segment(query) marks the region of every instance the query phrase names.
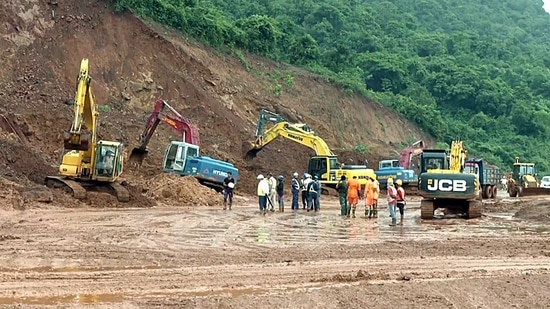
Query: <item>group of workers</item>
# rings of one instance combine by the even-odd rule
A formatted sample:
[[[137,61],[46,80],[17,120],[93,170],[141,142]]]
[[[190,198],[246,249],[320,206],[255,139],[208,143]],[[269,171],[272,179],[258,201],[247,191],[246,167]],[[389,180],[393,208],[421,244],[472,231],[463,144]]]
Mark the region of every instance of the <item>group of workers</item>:
[[[336,186],[339,196],[339,201],[341,209],[341,216],[356,218],[356,209],[360,199],[365,200],[365,218],[378,218],[378,201],[380,194],[380,186],[375,174],[368,174],[367,181],[363,192],[357,176],[354,176],[349,180],[343,175]],[[317,176],[313,176],[307,173],[303,174],[302,179],[299,179],[299,174],[295,172],[291,181],[291,188],[292,198],[291,209],[295,211],[300,209],[300,194],[301,198],[302,209],[309,211],[320,211],[320,199],[322,188]],[[258,183],[257,188],[258,201],[260,213],[264,215],[269,211],[274,212],[276,203],[280,212],[284,212],[284,175],[279,175],[276,180],[270,171],[265,178],[262,173],[257,176]],[[393,178],[387,179],[387,202],[391,220],[390,226],[394,226],[403,223],[405,206],[406,204],[405,191],[402,185],[402,180],[398,179],[394,185]],[[397,224],[397,211],[399,211],[401,221]],[[224,194],[224,210],[226,205],[226,198]],[[231,210],[231,201],[229,207]]]

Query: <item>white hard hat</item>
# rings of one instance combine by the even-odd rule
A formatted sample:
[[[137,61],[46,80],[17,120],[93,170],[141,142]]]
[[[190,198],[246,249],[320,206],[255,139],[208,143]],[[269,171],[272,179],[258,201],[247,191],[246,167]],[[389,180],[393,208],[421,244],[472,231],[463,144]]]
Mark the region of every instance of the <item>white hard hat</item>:
[[[231,181],[228,185],[228,187],[232,189],[233,187],[234,189],[235,184],[232,182]]]
[[[260,173],[257,177],[258,180],[260,180],[264,179],[264,176],[261,174]]]
[[[300,175],[296,172],[294,172],[293,176],[296,177],[298,177]]]
[[[306,178],[311,178],[311,175],[310,174],[306,174]]]

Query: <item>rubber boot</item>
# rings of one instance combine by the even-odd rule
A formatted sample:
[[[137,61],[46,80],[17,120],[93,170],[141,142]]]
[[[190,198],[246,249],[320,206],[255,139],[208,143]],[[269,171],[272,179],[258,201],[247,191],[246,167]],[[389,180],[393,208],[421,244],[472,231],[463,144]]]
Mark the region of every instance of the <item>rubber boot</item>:
[[[281,205],[279,205],[279,210],[280,212],[284,212],[284,207]]]
[[[223,204],[224,205],[223,210],[226,210],[227,208],[227,203],[225,200]]]
[[[369,208],[365,208],[365,216],[366,218],[370,218],[371,217],[371,213]]]
[[[346,214],[347,212],[346,217],[349,218],[350,218],[351,209],[352,207],[348,205],[347,209],[346,210]]]
[[[356,218],[355,211],[356,213],[356,206],[353,206],[352,209],[352,217],[355,218]]]
[[[404,216],[401,216],[400,219],[399,225],[403,225]]]
[[[392,218],[392,220],[390,226],[396,226],[396,220],[397,222],[396,218]]]
[[[233,209],[232,208],[232,202],[230,202],[229,205],[229,210]]]
[[[368,217],[369,219],[373,217],[374,215],[374,209],[373,209],[369,207],[369,213]]]

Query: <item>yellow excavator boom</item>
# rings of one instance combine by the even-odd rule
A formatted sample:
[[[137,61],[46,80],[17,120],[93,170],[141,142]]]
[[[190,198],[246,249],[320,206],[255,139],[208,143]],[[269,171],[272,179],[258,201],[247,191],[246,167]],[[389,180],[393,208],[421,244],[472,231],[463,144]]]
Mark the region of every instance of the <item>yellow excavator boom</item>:
[[[246,153],[246,157],[254,157],[257,152],[280,136],[308,147],[314,150],[318,156],[334,156],[334,153],[330,149],[326,142],[321,138],[310,132],[303,130],[301,125],[297,124],[291,124],[287,122],[279,122],[271,128],[265,131],[262,135],[258,137],[254,143]]]

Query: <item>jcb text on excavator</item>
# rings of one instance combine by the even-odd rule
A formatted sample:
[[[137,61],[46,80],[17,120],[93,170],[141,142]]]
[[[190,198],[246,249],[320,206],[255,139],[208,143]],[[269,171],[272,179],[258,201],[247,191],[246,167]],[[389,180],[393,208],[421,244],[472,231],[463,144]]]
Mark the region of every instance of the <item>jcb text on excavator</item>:
[[[338,158],[330,149],[324,140],[315,134],[308,125],[299,123],[292,124],[287,121],[280,115],[265,110],[261,110],[256,131],[256,139],[253,141],[248,141],[243,144],[243,150],[245,159],[250,160],[254,158],[263,148],[278,137],[283,137],[315,150],[316,155],[310,158],[307,170],[312,176],[317,176],[322,184],[327,187],[335,188],[341,176],[344,175],[349,179],[356,175],[362,187],[367,183],[367,176],[376,177],[373,169],[369,169],[364,165],[345,165],[338,162]],[[275,122],[275,125],[269,129],[264,131],[265,122]]]
[[[74,198],[84,199],[88,196],[86,190],[105,191],[116,195],[119,202],[128,202],[130,198],[128,190],[116,181],[123,171],[123,143],[111,141],[97,141],[98,111],[91,85],[92,78],[89,74],[88,59],[82,59],[77,82],[74,103],[74,119],[70,129],[63,134],[64,143],[63,154],[57,176],[46,176],[46,186],[53,187],[61,187],[72,191]]]

